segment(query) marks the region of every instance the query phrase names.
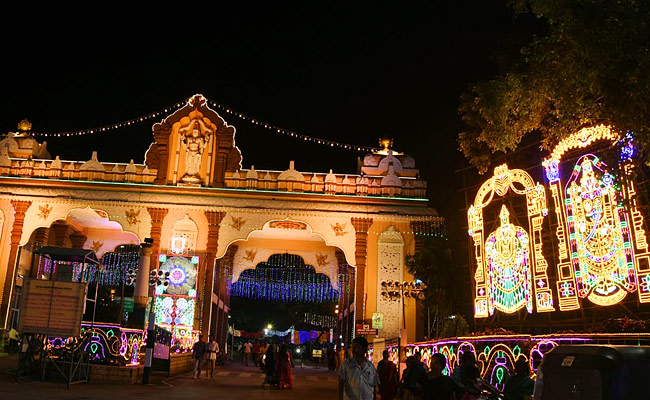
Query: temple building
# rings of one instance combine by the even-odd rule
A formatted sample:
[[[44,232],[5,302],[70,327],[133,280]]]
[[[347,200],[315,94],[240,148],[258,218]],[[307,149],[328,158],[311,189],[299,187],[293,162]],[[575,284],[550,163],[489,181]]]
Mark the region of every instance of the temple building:
[[[383,327],[376,336],[396,339],[405,324],[410,342],[420,339],[424,331],[418,320],[416,299],[406,301],[403,315],[401,303],[380,296],[382,282],[413,280],[405,268],[405,257],[418,251],[425,236],[444,235],[444,220],[428,203],[426,182],[420,179],[413,157],[393,151],[389,145],[364,157],[357,174],[338,174],[334,172],[303,172],[290,160],[279,160],[287,169],[276,171],[242,167],[242,155],[235,143],[235,128],[210,107],[206,98],[196,94],[182,107],[152,126],[153,142],[146,153],[144,164],[103,162],[95,151],[89,161],[68,161],[49,154],[45,144],[33,139],[27,122],[20,123],[19,130],[0,141],[0,328],[8,329],[16,324],[20,311],[20,295],[24,280],[52,276],[53,271],[33,253],[42,246],[92,249],[98,258],[109,264],[119,248],[130,247],[149,258],[151,268],[162,272],[168,281],[164,288],[156,289],[156,322],[177,331],[175,335],[190,340],[198,333],[216,336],[221,343],[226,339],[231,292],[251,290],[243,279],[263,263],[293,262],[297,257],[325,278],[318,295],[339,298],[338,328],[345,341],[352,338],[357,323],[370,325],[373,313],[383,313]],[[153,243],[144,253],[140,247],[145,241]]]

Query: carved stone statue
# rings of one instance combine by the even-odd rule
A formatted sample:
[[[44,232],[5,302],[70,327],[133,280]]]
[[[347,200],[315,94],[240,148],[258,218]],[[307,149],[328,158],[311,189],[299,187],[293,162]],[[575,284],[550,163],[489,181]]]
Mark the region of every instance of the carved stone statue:
[[[187,183],[197,184],[201,182],[201,178],[199,174],[204,150],[208,144],[212,131],[198,122],[193,123],[192,131],[188,133],[190,126],[184,129],[181,129],[181,134],[183,134],[181,142],[186,151],[185,160],[185,174],[181,177],[180,182]],[[202,133],[201,128],[203,128],[204,133]]]

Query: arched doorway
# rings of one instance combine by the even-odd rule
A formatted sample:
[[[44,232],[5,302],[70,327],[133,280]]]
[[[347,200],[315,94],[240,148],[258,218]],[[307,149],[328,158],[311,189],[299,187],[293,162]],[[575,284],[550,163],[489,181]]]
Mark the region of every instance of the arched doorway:
[[[313,232],[306,222],[283,220],[266,222],[262,229],[251,232],[246,239],[233,242],[217,264],[217,275],[224,283],[223,287],[217,285],[217,289],[225,293],[229,307],[227,315],[223,315],[219,309],[213,315],[212,324],[221,325],[220,318],[228,318],[227,323],[236,340],[248,338],[298,346],[302,344],[304,351],[308,340],[317,346],[330,346],[351,340],[354,324],[354,315],[349,315],[345,324],[337,312],[353,303],[355,299],[354,282],[354,267],[349,265],[342,250],[335,246],[329,245],[321,235]]]

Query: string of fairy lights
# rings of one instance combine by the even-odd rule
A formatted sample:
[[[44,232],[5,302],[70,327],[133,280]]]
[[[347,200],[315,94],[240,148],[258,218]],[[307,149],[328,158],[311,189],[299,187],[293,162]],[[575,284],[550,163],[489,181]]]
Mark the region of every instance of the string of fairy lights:
[[[293,138],[329,147],[335,147],[348,150],[367,152],[376,152],[381,149],[375,147],[358,145],[334,141],[302,134],[298,132],[280,127],[256,118],[226,106],[211,99],[205,98],[208,105],[256,126],[262,127],[272,132]],[[53,137],[71,137],[102,133],[113,131],[149,120],[154,118],[163,116],[184,106],[190,102],[191,97],[163,109],[121,122],[80,130],[71,130],[59,132],[29,132],[32,136]]]

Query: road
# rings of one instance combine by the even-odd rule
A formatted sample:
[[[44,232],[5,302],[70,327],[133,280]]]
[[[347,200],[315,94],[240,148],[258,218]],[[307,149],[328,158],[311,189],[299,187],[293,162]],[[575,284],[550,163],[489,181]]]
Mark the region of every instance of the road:
[[[269,399],[303,399],[316,400],[337,398],[337,380],[335,372],[329,372],[325,366],[303,366],[297,363],[293,371],[294,385],[292,389],[280,390],[262,386],[263,376],[259,368],[251,366],[247,367],[235,362],[219,368],[212,379],[207,380],[203,377],[195,380],[190,373],[167,378],[158,376],[151,379],[154,383],[148,385],[138,384],[83,384],[73,385],[69,390],[64,384],[37,380],[20,380],[17,384],[7,370],[14,368],[16,364],[11,362],[11,357],[0,357],[0,365],[3,369],[0,379],[0,398],[31,400],[53,399],[76,400],[157,399],[248,399],[252,400]]]

